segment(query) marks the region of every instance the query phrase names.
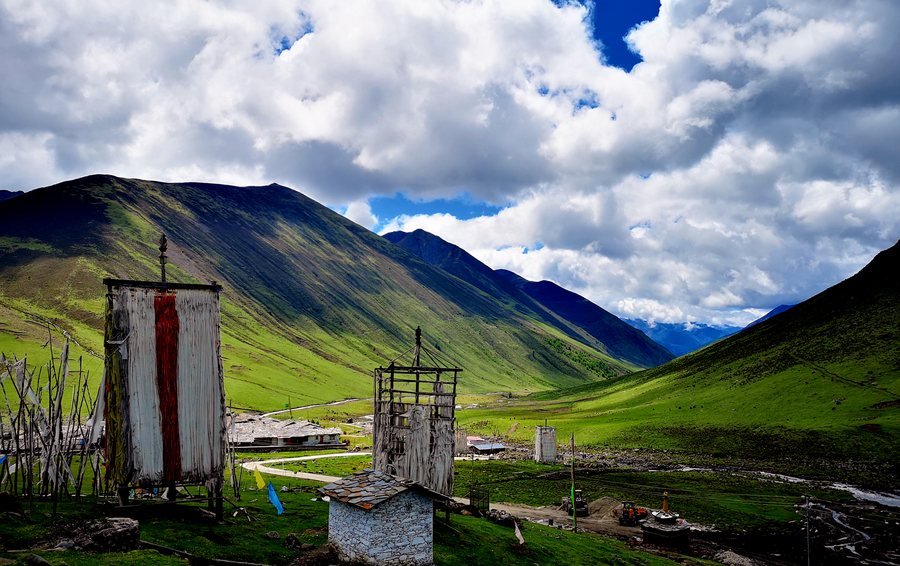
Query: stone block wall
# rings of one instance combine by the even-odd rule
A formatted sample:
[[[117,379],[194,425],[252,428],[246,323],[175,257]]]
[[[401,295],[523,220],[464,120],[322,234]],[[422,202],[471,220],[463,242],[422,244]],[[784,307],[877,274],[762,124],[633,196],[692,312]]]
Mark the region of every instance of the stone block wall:
[[[332,499],[329,508],[329,540],[334,543],[342,560],[359,561],[378,566],[425,566],[433,564],[433,503],[431,499],[413,491],[404,491],[370,510],[365,510],[357,506]]]

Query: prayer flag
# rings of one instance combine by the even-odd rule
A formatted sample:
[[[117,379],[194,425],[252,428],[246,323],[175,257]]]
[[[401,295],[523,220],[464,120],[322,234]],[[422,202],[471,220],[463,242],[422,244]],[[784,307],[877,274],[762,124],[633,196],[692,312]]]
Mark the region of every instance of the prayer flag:
[[[278,512],[278,515],[280,515],[284,512],[283,506],[278,497],[275,489],[272,483],[268,483],[268,497],[270,501],[276,508]]]
[[[525,540],[519,528],[518,523],[519,522],[514,521],[515,530],[515,534],[520,544],[525,544]]]
[[[575,495],[575,455],[574,432],[572,432],[571,441],[572,462],[571,471],[571,478],[572,482],[571,491],[571,498],[572,514],[574,528],[577,528],[577,513]]]
[[[255,476],[256,481],[258,489],[262,490],[266,488],[266,483],[258,469],[259,468],[254,468]]]

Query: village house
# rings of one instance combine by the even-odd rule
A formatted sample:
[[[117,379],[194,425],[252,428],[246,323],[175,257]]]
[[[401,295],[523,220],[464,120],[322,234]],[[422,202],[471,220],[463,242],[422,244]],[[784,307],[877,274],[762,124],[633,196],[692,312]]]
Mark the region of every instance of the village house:
[[[236,446],[272,446],[276,447],[287,446],[293,446],[330,445],[339,444],[342,431],[339,427],[324,427],[306,420],[296,421],[292,420],[282,421],[274,418],[257,415],[250,413],[242,413],[233,416],[233,420],[228,432],[230,442]]]

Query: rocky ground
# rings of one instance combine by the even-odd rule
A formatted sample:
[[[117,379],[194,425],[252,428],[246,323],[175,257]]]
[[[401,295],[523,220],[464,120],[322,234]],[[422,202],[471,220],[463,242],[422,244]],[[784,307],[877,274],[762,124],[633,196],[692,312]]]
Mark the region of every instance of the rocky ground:
[[[891,564],[900,566],[900,546],[897,542],[900,508],[883,505],[869,501],[851,501],[829,507],[813,504],[810,509],[809,553],[807,557],[807,530],[802,517],[782,531],[751,530],[735,532],[723,532],[709,526],[692,524],[690,554],[737,566],[781,566],[807,564]],[[637,471],[705,471],[730,474],[735,472],[801,474],[812,484],[829,485],[859,472],[860,478],[873,478],[872,470],[862,463],[846,462],[766,462],[716,458],[658,451],[607,448],[579,451],[574,455],[578,469],[617,469]],[[578,519],[578,528],[627,541],[632,544],[642,544],[642,528],[619,525],[616,513],[622,504],[604,499],[590,503],[590,516]],[[506,504],[491,504],[493,508],[525,520],[572,529],[572,519],[559,508]],[[531,447],[507,443],[509,450],[493,457],[504,460],[527,460],[533,457]],[[882,478],[875,483],[880,487],[893,484],[888,470],[883,478],[877,469],[874,477]],[[559,461],[570,462],[573,455],[569,452],[560,454]]]

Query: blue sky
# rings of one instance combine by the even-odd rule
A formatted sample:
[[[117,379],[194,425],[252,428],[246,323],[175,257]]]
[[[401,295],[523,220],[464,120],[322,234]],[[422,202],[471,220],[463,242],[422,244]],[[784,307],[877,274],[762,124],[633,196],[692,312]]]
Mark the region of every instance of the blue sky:
[[[0,190],[28,190],[99,172],[147,180],[290,186],[373,231],[425,229],[463,248],[491,267],[509,269],[531,280],[550,279],[624,318],[743,326],[779,304],[795,304],[854,274],[900,235],[900,3],[877,0],[666,0],[658,3],[599,1],[593,4],[554,0],[449,2],[441,0],[276,0],[254,3],[214,3],[198,0],[149,3],[132,0],[96,4],[43,0],[40,5],[0,2]]]
[[[470,219],[482,216],[493,216],[504,207],[497,205],[491,205],[484,202],[477,202],[469,193],[463,193],[451,199],[413,200],[403,193],[397,193],[393,196],[385,196],[371,197],[368,201],[373,215],[379,218],[390,219],[403,215],[419,215],[448,214],[460,219]],[[376,225],[373,229],[377,231],[381,226]]]
[[[596,0],[591,11],[591,22],[593,37],[604,45],[603,52],[609,64],[630,71],[634,65],[640,62],[641,58],[630,50],[623,38],[634,26],[643,22],[652,20],[659,14],[660,2],[655,0],[648,1],[644,0],[629,1],[611,0]]]

